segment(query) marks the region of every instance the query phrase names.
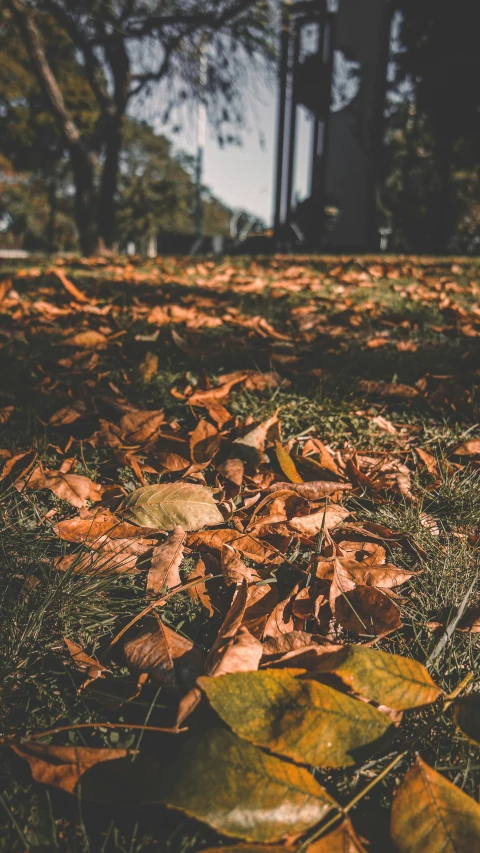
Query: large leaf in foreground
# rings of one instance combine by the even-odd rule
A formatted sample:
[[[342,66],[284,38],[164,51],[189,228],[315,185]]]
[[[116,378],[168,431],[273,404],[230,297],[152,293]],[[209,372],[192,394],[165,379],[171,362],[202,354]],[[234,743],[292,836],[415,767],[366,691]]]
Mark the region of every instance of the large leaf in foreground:
[[[212,706],[237,734],[259,745],[303,763],[317,766],[340,767],[354,764],[356,759],[372,751],[377,742],[386,736],[392,724],[389,718],[371,706],[317,682],[294,677],[295,670],[269,669],[260,671],[229,674],[217,678],[201,677],[198,682],[207,695]]]
[[[223,729],[214,729],[206,734],[201,734],[186,744],[180,757],[176,757],[165,773],[160,798],[166,805],[177,808],[213,827],[223,834],[257,842],[273,842],[300,834],[321,820],[336,803],[307,770],[267,754]]]
[[[320,656],[315,666],[315,674],[326,673],[335,674],[351,689],[369,700],[386,705],[395,710],[405,710],[423,706],[434,702],[442,692],[432,679],[422,664],[409,658],[351,644],[343,647],[331,653]]]
[[[215,490],[201,485],[183,482],[157,484],[140,488],[129,494],[123,502],[121,509],[124,518],[141,526],[161,529],[167,531],[173,530],[176,526],[180,526],[187,531],[193,531],[209,525],[221,524],[224,520],[214,499]]]
[[[407,774],[395,794],[392,809],[392,836],[397,853],[480,853],[480,806],[472,799],[441,775],[426,764],[421,758],[417,757],[416,763]]]

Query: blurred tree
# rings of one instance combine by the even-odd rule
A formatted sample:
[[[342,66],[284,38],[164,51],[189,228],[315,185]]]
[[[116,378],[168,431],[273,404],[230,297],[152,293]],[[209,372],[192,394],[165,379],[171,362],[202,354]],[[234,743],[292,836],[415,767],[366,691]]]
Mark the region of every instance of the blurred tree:
[[[156,236],[159,231],[194,234],[194,212],[195,189],[192,177],[193,171],[193,160],[186,155],[172,156],[170,143],[164,136],[156,135],[147,124],[130,119],[125,124],[118,182],[117,235],[122,245],[131,240],[138,245],[144,244],[149,236]],[[203,208],[204,235],[227,235],[231,212],[204,189]]]
[[[272,3],[268,0],[171,0],[167,3],[141,0],[54,0],[7,0],[37,76],[68,151],[76,190],[76,220],[83,252],[90,253],[96,249],[98,240],[106,247],[112,246],[115,234],[115,202],[125,113],[132,99],[147,96],[153,86],[164,83],[165,114],[177,101],[199,96],[199,46],[208,37],[209,69],[206,96],[213,107],[218,127],[233,120],[240,121],[246,75],[256,60],[267,60],[273,53]],[[67,102],[63,79],[50,61],[50,42],[47,22],[51,17],[63,31],[74,49],[79,71],[88,82],[98,107],[98,117],[93,130],[80,127]],[[96,181],[96,162],[100,164],[100,180]]]
[[[480,31],[480,5],[477,0],[458,0],[454,5],[447,0],[399,0],[397,5],[401,14],[398,34],[399,48],[395,58],[397,91],[403,92],[403,101],[391,112],[388,144],[394,161],[391,185],[402,191],[404,204],[401,227],[406,237],[417,244],[423,230],[428,250],[443,253],[454,247],[458,228],[467,224],[466,206],[479,203],[478,192],[480,172],[480,54],[477,35]]]
[[[50,110],[48,101],[31,69],[29,57],[21,38],[11,28],[9,15],[4,9],[0,11],[0,136],[3,161],[0,167],[1,190],[0,215],[10,218],[10,227],[36,248],[47,248],[52,251],[59,246],[73,248],[75,241],[73,223],[69,222],[72,214],[72,187],[64,141]],[[61,75],[66,104],[83,132],[91,131],[97,119],[97,107],[88,83],[79,71],[71,41],[52,19],[44,20],[51,46],[50,62],[56,74]],[[64,233],[58,232],[61,221]]]

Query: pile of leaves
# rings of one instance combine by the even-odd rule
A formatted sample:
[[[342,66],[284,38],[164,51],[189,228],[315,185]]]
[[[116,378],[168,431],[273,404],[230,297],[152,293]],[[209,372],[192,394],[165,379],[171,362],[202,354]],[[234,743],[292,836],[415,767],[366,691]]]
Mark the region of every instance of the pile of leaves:
[[[121,849],[120,834],[129,831],[130,851],[208,849],[303,853],[425,850],[480,851],[480,806],[462,787],[475,794],[480,722],[476,675],[480,621],[478,572],[480,442],[475,417],[480,373],[477,344],[480,328],[478,268],[467,261],[277,258],[266,261],[137,263],[88,259],[4,271],[0,292],[2,358],[4,365],[0,475],[6,566],[3,698],[6,711],[3,742],[9,766],[4,806],[18,849]],[[27,819],[17,790],[53,791],[48,821]],[[443,774],[438,768],[445,738],[460,744],[469,767],[463,775],[460,752]],[[422,609],[430,585],[449,585],[442,602]],[[62,822],[72,808],[58,789],[79,805],[72,832]],[[446,574],[452,556],[463,561],[459,580]]]

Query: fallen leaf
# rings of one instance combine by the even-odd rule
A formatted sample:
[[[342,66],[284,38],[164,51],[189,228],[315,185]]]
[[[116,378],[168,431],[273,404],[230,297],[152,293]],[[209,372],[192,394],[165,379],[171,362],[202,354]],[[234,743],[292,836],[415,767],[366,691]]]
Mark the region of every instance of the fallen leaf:
[[[428,472],[431,476],[438,477],[439,473],[438,462],[435,456],[421,448],[414,448],[419,458]]]
[[[143,360],[139,365],[138,370],[143,382],[146,384],[150,383],[157,373],[159,364],[159,359],[157,355],[151,352],[147,352]]]
[[[190,450],[192,461],[198,465],[204,466],[209,464],[217,452],[220,446],[220,434],[214,425],[205,420],[200,420],[190,436]]]
[[[334,807],[335,802],[306,769],[285,762],[264,752],[224,729],[214,729],[196,737],[187,744],[180,755],[167,767],[159,799],[167,805],[181,810],[228,836],[266,843],[298,836],[317,823]]]
[[[399,610],[389,597],[376,588],[358,584],[355,588],[338,596],[335,603],[335,618],[343,628],[359,635],[375,636],[391,632],[400,628],[402,623],[400,619]]]
[[[234,439],[235,450],[238,451],[240,457],[245,459],[245,461],[256,467],[265,459],[265,450],[268,445],[273,444],[276,440],[280,441],[280,426],[278,416],[275,414],[241,437]]]
[[[130,752],[126,749],[100,748],[93,748],[73,746],[58,746],[43,744],[25,739],[21,739],[17,742],[10,745],[13,751],[29,763],[35,781],[60,788],[70,793],[74,793],[78,783],[85,772],[99,762],[117,760],[126,757]]]
[[[339,767],[351,765],[375,750],[391,730],[391,720],[370,705],[352,698],[318,682],[294,677],[299,671],[284,669],[268,669],[255,672],[234,673],[217,678],[202,677],[197,681],[214,709],[236,734],[275,753],[288,757],[297,762],[314,766]]]
[[[187,594],[193,601],[198,602],[207,610],[209,617],[213,616],[215,611],[211,601],[206,583],[199,582],[187,590]],[[203,578],[208,574],[218,574],[218,564],[210,554],[207,559],[215,564],[214,572],[210,572],[206,565],[204,560],[200,558],[196,563],[191,577],[198,578]]]
[[[85,331],[76,333],[76,334],[63,340],[64,345],[73,347],[77,349],[97,349],[106,347],[108,343],[108,338],[103,334],[92,329],[90,329]]]
[[[5,425],[9,420],[14,411],[14,407],[15,406],[11,405],[0,408],[0,425]]]
[[[480,456],[480,438],[474,438],[466,441],[456,446],[450,451],[449,455],[463,457],[461,456],[470,457]]]
[[[221,552],[225,543],[232,545],[235,549],[249,559],[262,564],[267,562],[274,564],[282,562],[282,556],[266,542],[260,540],[249,534],[239,534],[236,530],[226,529],[204,531],[193,533],[187,537],[187,545],[193,549]]]
[[[480,853],[480,806],[461,790],[432,768],[417,755],[416,763],[407,773],[394,794],[391,821],[391,835],[398,853],[425,853],[430,851],[448,851],[452,853]]]
[[[33,490],[47,489],[53,492],[57,497],[70,503],[79,509],[87,505],[87,501],[96,502],[101,500],[103,489],[101,485],[93,482],[86,476],[74,474],[63,474],[59,471],[43,470],[40,464],[30,475],[26,483],[27,488]]]
[[[319,657],[315,670],[316,674],[331,673],[340,678],[344,684],[356,693],[371,701],[387,706],[395,710],[406,710],[431,704],[442,694],[442,690],[436,685],[423,665],[416,660],[398,655],[351,644]]]
[[[313,501],[328,497],[335,500],[335,495],[350,491],[352,487],[351,483],[346,483],[323,481],[312,481],[299,484],[282,483],[278,482],[272,484],[269,488],[269,492],[275,492],[287,488],[304,499]]]
[[[83,292],[78,289],[74,283],[70,281],[62,270],[56,267],[47,269],[46,274],[55,275],[65,289],[77,302],[85,304],[90,302],[89,298],[85,296]]]
[[[357,384],[358,389],[365,393],[391,400],[408,401],[416,399],[421,396],[419,390],[411,386],[400,383],[390,383],[382,381],[360,380]]]
[[[253,580],[260,580],[258,574],[248,567],[245,564],[239,557],[234,548],[227,543],[222,546],[221,557],[221,566],[225,581],[227,585],[236,584],[241,583],[243,579],[250,583]]]
[[[302,478],[299,474],[294,462],[289,453],[285,449],[279,441],[275,441],[275,449],[278,462],[283,472],[288,478],[290,482],[300,484],[304,482]]]
[[[80,515],[68,519],[64,519],[55,525],[54,530],[57,536],[64,541],[92,544],[101,537],[107,537],[113,539],[144,538],[152,535],[153,531],[149,528],[142,528],[124,521],[108,510],[99,508],[95,510],[83,510]]]
[[[360,841],[353,828],[349,819],[347,818],[338,827],[307,847],[305,853],[368,853]]]
[[[148,673],[157,684],[188,689],[193,685],[198,675],[203,672],[204,656],[200,648],[164,623],[159,619],[152,617],[138,635],[124,644],[124,655],[129,668],[134,674]]]
[[[185,531],[197,530],[202,527],[222,523],[224,519],[214,499],[216,490],[200,485],[183,482],[178,483],[156,484],[138,489],[128,495],[123,502],[119,510],[124,518],[145,527],[150,527],[170,531],[181,525]]]
[[[263,653],[263,648],[261,642],[250,633],[246,627],[241,626],[236,634],[222,650],[222,655],[210,673],[211,676],[218,677],[229,673],[233,673],[257,670]]]
[[[151,560],[151,566],[148,573],[146,588],[148,592],[157,594],[163,589],[170,589],[181,584],[179,570],[183,556],[184,549],[185,531],[181,526],[176,526],[166,541],[160,545],[154,548]]]
[[[105,667],[96,660],[85,653],[82,648],[65,637],[64,640],[73,662],[80,671],[85,671],[91,680],[102,677],[106,673],[110,671]]]
[[[125,439],[126,443],[130,445],[141,444],[154,440],[158,437],[159,428],[165,421],[165,416],[163,410],[147,411],[135,411],[126,413],[120,421],[120,427]]]
[[[51,426],[69,425],[69,424],[73,423],[86,414],[86,404],[82,401],[78,401],[70,406],[63,407],[55,412],[50,418],[48,422]]]
[[[335,505],[330,505],[325,508],[308,516],[301,516],[292,518],[289,522],[289,526],[296,532],[308,536],[316,536],[322,529],[328,532],[332,530],[348,517],[351,513],[346,508]]]

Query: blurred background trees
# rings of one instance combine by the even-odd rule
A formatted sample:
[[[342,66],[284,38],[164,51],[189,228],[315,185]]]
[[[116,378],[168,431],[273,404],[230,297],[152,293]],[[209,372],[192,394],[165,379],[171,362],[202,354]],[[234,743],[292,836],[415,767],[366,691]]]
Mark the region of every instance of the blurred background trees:
[[[392,248],[433,253],[480,251],[480,52],[478,46],[480,27],[480,4],[474,0],[459,0],[454,4],[445,0],[397,0],[393,40],[394,52],[389,106],[386,127],[384,178],[381,197],[384,209],[388,210],[393,236]]]
[[[274,29],[270,17],[273,6],[266,0],[171,0],[167,3],[147,3],[142,0],[36,0],[6,0],[7,11],[3,14],[2,25],[7,40],[13,36],[22,41],[26,73],[34,75],[43,98],[42,105],[52,116],[58,136],[58,147],[68,159],[74,194],[73,208],[80,246],[85,255],[99,248],[112,248],[116,237],[116,216],[119,174],[126,114],[138,99],[147,97],[153,87],[162,86],[165,116],[180,101],[198,98],[200,85],[199,64],[201,50],[208,49],[208,79],[203,96],[210,101],[210,114],[220,133],[225,126],[241,122],[244,82],[257,61],[268,60],[273,54]],[[81,79],[80,90],[88,89],[89,107],[87,124],[77,108],[76,93],[70,93],[69,80]],[[69,55],[58,57],[57,39]],[[71,79],[61,63],[67,58],[71,66]]]
[[[0,236],[1,244],[43,250],[91,252],[131,242],[141,245],[158,231],[194,235],[194,165],[191,158],[173,152],[170,142],[138,118],[153,93],[166,122],[179,104],[194,104],[200,96],[208,98],[209,120],[221,140],[237,139],[244,117],[245,95],[253,78],[272,64],[278,37],[278,0],[171,0],[167,3],[134,0],[6,0],[0,10]],[[381,224],[392,231],[388,247],[397,252],[478,252],[480,248],[480,4],[474,0],[393,0],[394,17],[378,202]],[[203,188],[204,234],[227,235],[232,212]],[[208,50],[208,78],[204,93],[200,89],[199,60],[202,49]]]

